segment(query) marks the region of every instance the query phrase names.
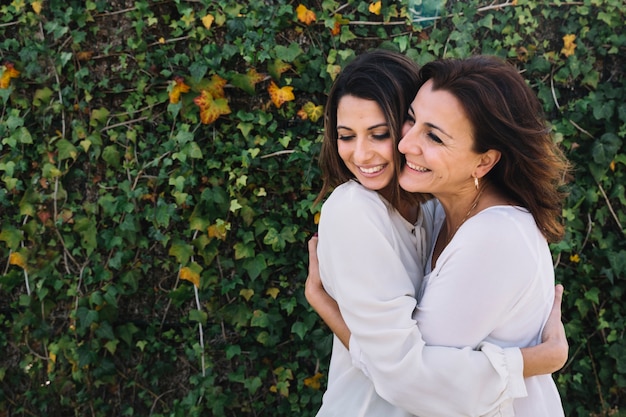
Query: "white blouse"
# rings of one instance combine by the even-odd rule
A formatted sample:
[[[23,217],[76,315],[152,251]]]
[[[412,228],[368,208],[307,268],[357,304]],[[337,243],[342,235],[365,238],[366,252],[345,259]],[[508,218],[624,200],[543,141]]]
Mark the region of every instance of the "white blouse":
[[[427,274],[423,283],[419,305],[414,317],[427,344],[460,347],[468,346],[475,348],[485,341],[504,347],[518,346],[523,347],[532,346],[541,342],[541,333],[552,307],[554,298],[554,269],[548,243],[536,225],[533,216],[523,208],[508,206],[495,206],[481,211],[463,224],[438,259],[434,269],[427,263]],[[556,417],[564,415],[560,397],[551,375],[541,375],[525,379],[528,396],[514,401],[515,417]],[[443,224],[444,216],[436,218],[436,231]]]
[[[366,189],[353,180],[336,188],[323,206],[319,227],[318,252],[321,276],[325,289],[338,303],[342,314],[352,334],[350,344],[355,362],[338,339],[334,339],[328,384],[318,416],[365,416],[406,417],[413,415],[432,417],[460,417],[489,415],[512,416],[512,400],[526,395],[522,371],[523,365],[520,350],[515,347],[503,349],[490,342],[461,349],[432,346],[426,346],[414,317],[417,295],[423,283],[422,269],[433,238],[432,229],[433,217],[438,205],[435,201],[424,204],[420,218],[415,225],[408,223],[377,193]]]

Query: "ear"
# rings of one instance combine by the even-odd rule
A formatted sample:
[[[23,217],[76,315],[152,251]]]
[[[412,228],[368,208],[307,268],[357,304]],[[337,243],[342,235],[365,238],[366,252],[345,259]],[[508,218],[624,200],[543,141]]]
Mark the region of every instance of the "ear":
[[[491,149],[480,155],[479,163],[475,169],[474,174],[475,177],[480,178],[484,177],[497,163],[500,159],[501,155],[501,152],[496,150]]]

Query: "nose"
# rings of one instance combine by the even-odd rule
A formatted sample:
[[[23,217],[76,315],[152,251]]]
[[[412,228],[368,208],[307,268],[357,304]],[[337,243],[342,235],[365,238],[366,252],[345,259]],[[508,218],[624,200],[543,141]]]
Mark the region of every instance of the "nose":
[[[398,149],[402,154],[413,153],[417,153],[416,148],[418,148],[417,139],[417,130],[415,125],[414,125],[407,129],[403,127],[403,136],[400,141],[398,145]]]
[[[367,162],[371,155],[371,148],[367,140],[360,137],[357,137],[355,141],[354,156],[355,161],[361,163]]]

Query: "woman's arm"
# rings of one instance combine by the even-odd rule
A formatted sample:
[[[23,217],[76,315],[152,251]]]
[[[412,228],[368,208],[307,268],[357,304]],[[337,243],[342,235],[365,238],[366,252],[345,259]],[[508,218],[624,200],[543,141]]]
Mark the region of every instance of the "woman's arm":
[[[553,373],[562,368],[568,357],[568,345],[563,325],[561,319],[561,306],[563,290],[563,285],[556,285],[555,290],[555,296],[552,310],[542,334],[542,344],[531,347],[520,348],[524,364],[524,377]],[[308,243],[309,255],[309,273],[305,286],[305,295],[308,301],[318,314],[345,346],[349,349],[350,332],[339,310],[337,303],[327,293],[324,289],[320,277],[318,259],[316,250],[318,239],[315,235]]]
[[[556,372],[564,366],[567,360],[569,348],[561,316],[561,309],[562,297],[564,288],[561,284],[555,285],[555,297],[551,312],[545,325],[542,334],[542,343],[538,345],[521,349],[524,362],[524,376],[527,377]]]
[[[305,283],[305,296],[307,300],[317,313],[339,339],[348,350],[349,348],[350,331],[342,317],[337,302],[324,290],[319,273],[319,266],[317,254],[317,247],[318,237],[314,236],[308,241],[309,259],[309,274]]]

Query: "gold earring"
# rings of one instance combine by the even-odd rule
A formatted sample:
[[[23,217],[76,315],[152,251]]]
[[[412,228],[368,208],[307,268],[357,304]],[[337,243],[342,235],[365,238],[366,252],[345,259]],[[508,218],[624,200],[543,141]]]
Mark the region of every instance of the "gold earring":
[[[474,177],[474,184],[477,190],[478,190],[479,186],[479,181],[477,177]]]

